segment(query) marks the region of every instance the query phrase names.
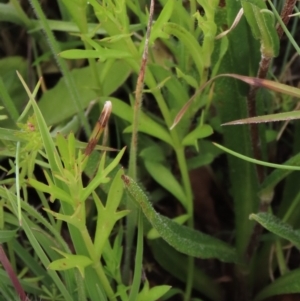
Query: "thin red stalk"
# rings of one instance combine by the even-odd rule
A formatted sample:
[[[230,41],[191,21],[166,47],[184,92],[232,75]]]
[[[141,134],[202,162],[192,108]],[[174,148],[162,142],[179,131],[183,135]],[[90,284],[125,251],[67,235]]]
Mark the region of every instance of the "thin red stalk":
[[[130,152],[129,162],[128,175],[136,181],[137,170],[136,172],[137,160],[137,151],[139,115],[142,104],[142,96],[144,84],[145,73],[147,64],[148,56],[149,41],[151,30],[153,18],[154,10],[154,0],[151,0],[150,8],[149,13],[149,18],[147,26],[147,30],[146,34],[144,50],[143,52],[140,70],[138,76],[135,94],[134,114],[133,119],[133,126],[131,143]],[[129,284],[132,247],[136,224],[136,215],[132,214],[126,218],[127,229],[126,232],[126,246],[124,252],[123,281]],[[130,205],[128,203],[128,208]],[[133,209],[133,213],[135,212]]]
[[[149,18],[148,22],[144,48],[141,65],[137,81],[135,96],[134,112],[133,121],[133,127],[131,144],[130,155],[129,170],[129,174],[132,178],[136,180],[136,167],[137,149],[138,131],[139,117],[140,111],[142,104],[142,96],[144,84],[145,73],[147,64],[148,56],[149,41],[151,30],[153,18],[154,10],[154,0],[152,0],[150,5]]]
[[[246,257],[250,260],[258,246],[261,233],[263,228],[260,224],[256,223],[246,252]],[[258,125],[256,124],[250,124],[250,132],[253,151],[254,158],[260,160],[262,159],[261,152]],[[256,95],[259,88],[255,86],[251,86],[247,99],[248,103],[248,113],[249,117],[253,117],[257,116],[256,111]],[[281,18],[284,24],[287,25],[290,19],[289,15],[291,14],[295,5],[296,0],[286,0],[281,13]],[[257,75],[258,78],[262,79],[266,78],[270,63],[272,59],[268,58],[262,57]],[[262,183],[265,177],[264,169],[262,166],[256,165],[256,170],[258,178],[259,183]],[[259,211],[262,212],[267,212],[269,204],[261,200]],[[277,33],[280,39],[283,33],[283,29],[278,23],[277,28]]]
[[[284,24],[287,25],[290,19],[289,14],[290,16],[292,12],[297,1],[298,0],[286,0],[280,16]],[[279,23],[278,23],[276,27],[279,38],[281,38],[283,34],[283,29]]]
[[[26,301],[27,299],[27,297],[11,265],[1,244],[0,247],[0,262],[1,262],[9,277],[15,289],[19,296],[21,301]]]

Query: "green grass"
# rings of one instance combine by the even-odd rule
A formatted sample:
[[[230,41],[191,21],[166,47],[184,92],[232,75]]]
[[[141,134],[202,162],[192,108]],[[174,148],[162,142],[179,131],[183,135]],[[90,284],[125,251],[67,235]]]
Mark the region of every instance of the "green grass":
[[[300,244],[298,211],[300,207],[298,186],[299,154],[299,111],[294,111],[300,91],[297,87],[297,79],[289,80],[288,72],[296,75],[291,56],[300,51],[295,36],[299,27],[296,15],[286,27],[286,16],[280,16],[282,5],[274,1],[253,0],[245,1],[227,0],[224,7],[220,1],[191,0],[187,6],[182,1],[166,0],[155,1],[156,8],[142,0],[102,1],[58,0],[56,4],[31,0],[21,6],[18,0],[0,1],[1,42],[0,83],[1,114],[0,119],[1,156],[0,205],[0,295],[6,300],[36,300],[107,300],[111,301],[200,300],[261,300],[276,295],[300,292],[297,267],[293,266],[294,252],[289,258],[287,246],[297,249]],[[241,7],[245,12],[236,26],[220,39],[215,38],[233,25]],[[298,12],[293,1],[284,1],[289,13]],[[111,118],[106,128],[108,99],[112,106]],[[285,40],[278,34],[277,22],[283,26]],[[288,122],[282,130],[282,124],[273,121]],[[215,279],[230,280],[222,284]],[[26,49],[17,45],[30,45]]]

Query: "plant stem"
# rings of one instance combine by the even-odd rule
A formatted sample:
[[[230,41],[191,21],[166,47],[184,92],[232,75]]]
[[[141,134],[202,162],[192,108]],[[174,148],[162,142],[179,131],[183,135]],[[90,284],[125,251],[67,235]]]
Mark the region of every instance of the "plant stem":
[[[246,255],[247,259],[250,260],[259,244],[259,239],[261,235],[263,228],[260,224],[256,223],[251,237],[247,248]],[[257,124],[250,124],[250,132],[254,158],[260,160],[262,159],[258,126]],[[248,117],[256,117],[256,97],[259,87],[251,86],[249,93],[247,97]],[[288,16],[291,14],[297,0],[286,0],[281,13],[281,19],[286,26],[289,21],[290,17]],[[266,78],[270,63],[272,58],[267,58],[262,56],[259,65],[259,69],[257,73],[257,77],[261,79],[265,79]],[[258,180],[260,184],[264,181],[265,175],[264,169],[261,165],[256,165],[256,169]],[[269,202],[264,202],[264,200],[260,200],[259,212],[266,212],[269,206]],[[277,32],[280,39],[283,33],[283,29],[281,25],[277,25]]]
[[[19,281],[17,276],[14,271],[11,265],[9,260],[6,255],[2,246],[1,244],[0,246],[0,261],[3,267],[6,271],[16,291],[19,296],[20,300],[25,301],[27,300],[27,297]]]
[[[130,292],[129,301],[135,301],[137,298],[138,292],[139,292],[142,275],[142,271],[143,267],[142,268],[143,252],[143,235],[144,231],[143,228],[144,224],[143,217],[143,213],[139,209],[138,216],[138,225],[137,244],[137,248],[135,260],[134,275],[132,283],[131,291]]]
[[[137,176],[137,149],[139,117],[142,104],[143,90],[145,78],[145,75],[148,57],[149,40],[150,36],[153,19],[154,9],[154,0],[151,0],[149,14],[149,18],[148,22],[144,48],[142,58],[142,60],[139,72],[136,87],[136,94],[134,106],[133,126],[131,142],[128,173],[130,177],[136,180]],[[133,212],[130,217],[127,218],[126,222],[127,226],[126,237],[126,245],[124,259],[125,257],[125,263],[123,269],[123,274],[124,282],[128,284],[129,282],[129,275],[131,259],[131,250],[133,243],[134,230],[136,225],[137,213],[132,204],[130,200],[127,200],[127,208]],[[138,239],[138,248],[136,258],[140,262],[136,262],[136,265],[142,265],[142,256],[138,256],[138,252],[143,251],[143,240]],[[134,281],[133,292],[130,297],[132,301],[132,296],[136,295],[136,289],[137,285],[136,282],[141,280],[136,277],[136,269],[134,275]],[[143,235],[143,227],[138,230],[138,235]],[[141,227],[142,222],[143,224],[142,218],[139,218],[138,226]],[[141,212],[138,212],[139,217],[140,216]]]
[[[193,197],[192,190],[187,166],[185,157],[184,148],[180,146],[180,148],[175,149],[176,155],[180,170],[183,184],[187,199],[186,208],[189,218],[187,223],[190,228],[194,228],[194,222]],[[191,297],[192,288],[193,284],[194,270],[194,257],[188,257],[187,275],[186,286],[184,298],[184,301],[189,301]],[[175,137],[177,142],[178,136],[176,131],[174,131],[174,139]]]
[[[139,121],[139,117],[142,104],[142,96],[146,69],[148,57],[149,40],[150,36],[154,10],[154,0],[151,0],[149,18],[148,22],[144,48],[141,65],[137,81],[136,88],[136,94],[134,106],[133,126],[131,143],[130,152],[129,164],[129,168],[128,175],[136,181],[137,152],[138,128]]]
[[[290,19],[289,15],[291,14],[295,5],[297,1],[298,0],[286,0],[282,9],[280,17],[281,17],[282,22],[286,25],[287,25]],[[277,24],[277,27],[276,27],[279,38],[281,38],[283,34],[284,31],[282,26],[279,24]]]
[[[90,257],[93,262],[93,267],[95,270],[98,276],[100,282],[108,297],[110,301],[115,301],[117,300],[112,289],[103,269],[102,265],[99,258],[97,258],[93,243],[91,240],[90,236],[87,229],[85,225],[80,229],[80,230],[83,240],[84,241]]]

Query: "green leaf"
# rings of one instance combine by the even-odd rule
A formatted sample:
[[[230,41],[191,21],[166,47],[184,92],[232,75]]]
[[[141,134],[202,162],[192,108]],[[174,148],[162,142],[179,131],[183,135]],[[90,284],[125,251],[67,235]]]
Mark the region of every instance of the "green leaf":
[[[162,29],[164,24],[166,24],[169,20],[172,14],[174,8],[175,0],[169,0],[163,5],[163,9],[161,10],[157,19],[153,25],[152,29],[151,30],[151,34],[149,42],[150,44],[154,43],[154,42],[158,37],[163,38],[168,38],[168,35],[164,34],[161,29]]]
[[[300,89],[295,87],[284,84],[277,82],[265,79],[260,79],[256,77],[250,77],[232,73],[233,74],[225,73],[217,76],[213,79],[210,80],[214,80],[219,77],[230,77],[238,79],[244,82],[254,86],[261,87],[272,90],[276,92],[282,93],[298,98],[300,98]]]
[[[146,161],[146,160],[159,162],[163,162],[165,159],[165,155],[163,149],[160,145],[156,143],[157,144],[153,144],[150,146],[143,148],[139,155],[141,157]]]
[[[290,112],[286,112],[273,114],[258,116],[250,118],[246,118],[229,122],[222,125],[232,125],[243,124],[260,123],[264,123],[278,121],[284,121],[295,120],[300,119],[300,111],[292,111]]]
[[[76,108],[72,103],[72,100],[69,93],[69,89],[62,77],[54,88],[50,89],[43,94],[38,104],[47,124],[50,125],[56,124],[72,116],[77,113]],[[107,101],[108,96],[116,90],[128,77],[131,71],[129,65],[123,61],[116,61],[112,63],[111,61],[107,61],[104,63],[97,63],[97,71],[100,75],[101,85],[101,93],[102,97],[100,99],[101,103]],[[72,70],[71,72],[80,95],[81,102],[83,107],[87,107],[92,100],[97,98],[97,87],[96,78],[91,76],[92,73],[91,66]],[[114,104],[113,106],[113,112],[114,110]]]
[[[96,174],[87,187],[85,187],[81,193],[80,198],[81,201],[85,201],[88,197],[88,196],[92,194],[98,186],[102,183],[106,183],[108,179],[107,177],[110,172],[118,165],[126,149],[126,147],[124,147],[112,161],[104,170],[102,164],[104,164],[104,155],[103,155],[101,160]]]
[[[139,126],[138,130],[145,133],[157,138],[168,143],[168,144],[173,145],[172,139],[169,133],[165,128],[148,116],[145,113],[141,112],[139,122]],[[130,122],[132,124],[133,120],[133,109],[127,104],[120,100],[115,98],[111,98],[113,109],[113,114],[115,114],[119,117]],[[131,125],[124,129],[124,133],[132,133],[132,125]]]
[[[51,181],[50,180],[49,176],[45,173],[46,176],[48,181],[49,185],[47,185],[32,178],[31,177],[28,181],[28,184],[35,188],[36,190],[48,193],[51,195],[51,201],[53,201],[56,199],[60,200],[61,201],[66,202],[70,204],[73,204],[73,201],[69,193],[59,187],[58,187]]]
[[[278,169],[273,171],[267,176],[262,184],[259,189],[259,195],[264,195],[269,194],[273,192],[273,190],[277,184],[288,176],[292,171],[293,170],[280,170]],[[298,154],[283,163],[283,165],[298,166],[300,166],[300,154]]]
[[[212,127],[206,124],[205,125],[199,124],[193,131],[187,134],[184,138],[182,142],[182,145],[186,146],[191,145],[193,146],[198,139],[201,139],[209,136],[213,134],[213,130]]]
[[[98,196],[94,193],[94,198],[98,213],[96,230],[94,243],[96,255],[100,258],[105,244],[109,236],[116,222],[121,218],[127,215],[130,212],[125,210],[117,212],[117,209],[120,203],[123,193],[123,186],[121,178],[121,174],[124,172],[120,169],[115,176],[113,181],[110,187],[105,208]]]
[[[49,265],[49,259],[36,237],[36,235],[31,231],[33,230],[30,221],[25,214],[22,220],[22,226],[31,245],[35,253],[45,267]],[[48,271],[48,274],[52,279],[59,291],[63,295],[64,300],[69,301],[73,300],[70,293],[61,279],[56,272],[52,271]],[[13,209],[14,214],[17,216],[18,213],[16,196],[9,190],[3,189],[6,193],[6,197],[8,198]]]
[[[260,39],[261,43],[261,51],[263,56],[270,58],[277,56],[279,52],[279,38],[275,28],[275,25],[273,13],[267,9],[266,3],[262,0],[248,0],[246,1],[241,1],[244,10],[244,14],[252,30],[253,35],[256,39]]]
[[[5,87],[6,91],[0,91],[0,97],[2,104],[8,105],[8,103],[4,102],[4,97],[3,93],[7,93],[10,99],[14,101],[11,104],[10,102],[11,108],[7,108],[7,111],[12,113],[13,117],[17,117],[18,112],[20,112],[22,107],[25,105],[25,101],[27,97],[22,85],[18,80],[16,74],[16,69],[20,73],[25,77],[27,73],[27,64],[24,58],[16,56],[8,56],[0,60],[1,80],[2,82],[1,86]]]
[[[178,24],[174,23],[166,23],[163,27],[163,32],[164,32],[168,34],[176,36],[185,46],[189,51],[190,55],[191,55],[196,66],[199,74],[201,77],[203,70],[203,68],[204,64],[202,58],[202,49],[199,43],[193,35],[187,30],[183,27]]]
[[[101,59],[99,60],[103,62],[109,59],[116,59],[127,58],[132,56],[131,54],[125,51],[113,49],[105,49],[103,48],[101,52],[97,50],[83,50],[79,49],[75,50],[67,50],[60,53],[59,55],[64,58],[69,59],[79,59],[92,58]]]
[[[196,169],[203,166],[208,165],[212,163],[215,157],[214,154],[210,153],[203,153],[201,152],[200,154],[194,157],[188,159],[187,162],[188,169],[191,170]]]
[[[0,230],[0,242],[1,244],[7,242],[8,242],[14,239],[15,238],[16,238],[17,233],[19,229],[18,228],[14,230]]]
[[[300,275],[300,269],[297,269],[284,275],[277,279],[258,293],[254,300],[255,301],[265,300],[269,297],[276,295],[285,294],[300,293],[300,281],[299,283]]]
[[[186,283],[186,279],[188,271],[187,269],[189,257],[178,252],[169,245],[163,239],[159,238],[159,239],[148,241],[155,259],[164,270],[168,272],[168,274],[173,276],[184,283]],[[202,270],[196,266],[195,266],[194,270],[193,287],[195,291],[199,292],[203,295],[207,296],[210,300],[217,301],[223,300],[222,296],[223,290],[222,292],[221,284],[216,282],[215,280],[211,278]]]
[[[67,270],[73,268],[78,268],[83,278],[84,276],[84,268],[92,264],[92,260],[86,256],[80,255],[69,254],[61,251],[55,248],[52,249],[54,249],[59,253],[65,257],[61,259],[53,261],[53,262],[49,264],[48,269],[55,270]]]
[[[215,146],[228,153],[243,160],[256,164],[257,164],[269,167],[281,169],[292,170],[296,171],[297,169],[298,171],[300,170],[300,166],[296,166],[279,164],[271,163],[259,160],[254,159],[243,155],[233,151],[227,148],[216,143],[213,143]]]
[[[89,3],[85,0],[62,0],[62,2],[66,7],[67,8],[69,13],[79,28],[81,32],[86,32],[88,28],[87,26],[86,11],[87,5]]]
[[[180,201],[182,205],[186,208],[187,204],[186,203],[186,196],[182,188],[182,187],[173,174],[170,169],[165,167],[162,163],[148,160],[145,161],[145,166],[148,172],[150,173],[151,177],[172,194]]]
[[[291,242],[299,249],[300,249],[300,231],[298,230],[293,230],[291,226],[288,224],[283,222],[279,219],[273,215],[269,213],[259,213],[257,214],[251,214],[249,218],[256,221],[262,225],[265,228],[271,232]]]
[[[191,76],[183,73],[177,66],[176,69],[176,74],[178,78],[182,78],[191,86],[196,89],[197,87],[198,89],[198,84],[194,77]]]
[[[139,294],[138,293],[137,301],[154,301],[158,300],[170,290],[171,286],[167,285],[158,285],[151,288],[149,287],[149,283],[150,282],[146,281],[143,288]]]
[[[183,224],[188,220],[190,216],[187,214],[183,214],[185,215],[181,215],[174,218],[172,220],[177,223],[182,225]],[[146,236],[147,236],[147,238],[151,240],[159,238],[160,236],[159,234],[155,228],[153,228],[149,230]]]
[[[141,208],[146,217],[152,225],[158,232],[165,241],[178,251],[188,255],[205,259],[208,258],[217,258],[222,261],[227,262],[237,262],[237,254],[233,248],[222,241],[185,226],[180,225],[165,217],[157,213],[154,209],[144,193],[137,184],[136,182],[127,176],[123,175],[122,178],[129,193]]]

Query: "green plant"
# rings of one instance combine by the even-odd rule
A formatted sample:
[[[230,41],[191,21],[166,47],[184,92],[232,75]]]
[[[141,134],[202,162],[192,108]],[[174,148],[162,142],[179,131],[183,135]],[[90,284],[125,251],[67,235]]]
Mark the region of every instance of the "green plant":
[[[16,270],[17,256],[26,253],[21,274],[27,281],[26,272],[32,277],[30,284],[23,281],[16,291],[4,286],[0,287],[2,293],[8,300],[15,292],[24,299],[24,292],[51,300],[156,300],[161,297],[167,299],[179,294],[188,301],[196,290],[206,299],[225,300],[223,288],[201,270],[195,263],[195,258],[215,258],[234,265],[233,278],[236,282],[238,300],[259,299],[287,292],[300,292],[297,283],[298,270],[289,273],[282,247],[285,239],[299,246],[299,233],[286,226],[287,221],[297,227],[293,213],[298,206],[298,191],[291,170],[298,170],[299,160],[297,154],[283,165],[268,164],[268,139],[263,122],[298,118],[298,112],[264,115],[275,111],[271,103],[263,100],[271,98],[272,94],[261,94],[257,87],[264,87],[298,97],[298,89],[266,80],[270,63],[278,54],[282,27],[275,28],[275,20],[287,24],[289,14],[295,5],[295,1],[285,1],[282,17],[278,16],[271,2],[267,5],[263,0],[226,1],[226,6],[222,6],[222,1],[191,1],[187,9],[181,1],[161,0],[162,9],[155,15],[152,0],[149,11],[144,11],[144,1],[125,0],[119,1],[58,1],[62,22],[56,23],[46,18],[38,0],[30,0],[38,20],[31,20],[24,12],[17,0],[0,6],[15,23],[24,25],[29,30],[34,42],[35,56],[41,48],[43,55],[34,58],[37,74],[41,75],[41,63],[49,53],[44,38],[36,28],[42,27],[63,78],[49,91],[40,80],[32,93],[19,75],[30,101],[21,115],[19,104],[12,101],[14,92],[21,90],[19,84],[14,87],[8,86],[9,76],[4,76],[0,81],[1,98],[10,118],[0,131],[4,143],[2,155],[16,158],[8,172],[15,174],[15,179],[3,179],[1,190],[1,233],[12,267],[11,271]],[[230,232],[235,238],[234,248],[227,234],[225,241],[195,230],[194,188],[192,184],[192,173],[199,168],[212,164],[223,152],[227,152],[228,173],[217,168],[216,173],[223,173],[220,179],[229,185],[236,225]],[[184,289],[157,284],[150,288],[147,280],[141,289],[144,233],[149,238],[148,242],[157,262],[172,275],[184,282]],[[112,114],[117,134],[118,148],[123,143],[130,145],[128,171],[119,166],[126,148],[107,157],[106,152],[113,148],[95,146],[105,126],[102,122],[108,111],[107,99],[112,103]],[[158,214],[149,201],[157,202],[167,195],[175,199],[182,213],[173,220]],[[278,260],[271,263],[274,270],[278,267],[282,276],[277,279],[278,286],[268,283],[268,269],[258,269],[266,260],[274,243]],[[275,185],[288,178],[278,214],[284,221],[279,221],[271,215],[271,203]],[[29,205],[28,186],[35,190],[45,210],[43,216]],[[137,181],[150,177],[158,184],[147,198]],[[86,134],[91,137],[87,145],[76,140],[74,134],[82,124]],[[242,7],[245,15],[236,26],[220,39],[216,39],[222,31],[231,26]],[[51,31],[59,29],[66,34],[71,26],[74,36],[66,35],[66,43],[59,43]],[[66,61],[87,59],[87,66],[69,71]],[[22,233],[18,226],[23,230],[31,246],[21,245],[15,237],[16,233]],[[91,98],[106,109],[97,122],[98,105],[88,109]],[[43,169],[47,184],[35,178],[35,165]],[[60,200],[60,210],[54,210],[47,201],[47,193],[52,200]],[[89,114],[98,124],[92,133],[85,115]],[[211,145],[207,140],[214,132],[222,144]],[[120,87],[129,95],[127,100],[113,94]],[[6,67],[9,71],[21,62],[15,56]],[[263,165],[288,170],[276,170],[267,176]],[[265,239],[260,225],[276,234]],[[44,92],[37,106],[35,99],[40,86]],[[19,131],[8,129],[26,118]],[[67,230],[70,245],[66,244],[62,229]],[[248,125],[220,127],[220,124],[242,124]],[[82,173],[88,176],[88,184],[83,184]],[[2,272],[3,283],[8,283],[8,276]],[[0,20],[7,21],[8,17],[0,13]],[[138,230],[136,244],[134,239],[136,226]],[[100,154],[92,151],[94,147],[101,150]],[[132,251],[135,246],[136,255],[133,261]],[[121,222],[126,216],[126,228]],[[27,74],[25,65],[21,75]],[[49,125],[57,127],[49,132]],[[1,252],[3,263],[6,254]],[[251,89],[241,81],[251,84]],[[74,119],[65,122],[76,113]],[[296,285],[285,285],[290,281]],[[14,279],[13,273],[7,273]]]

